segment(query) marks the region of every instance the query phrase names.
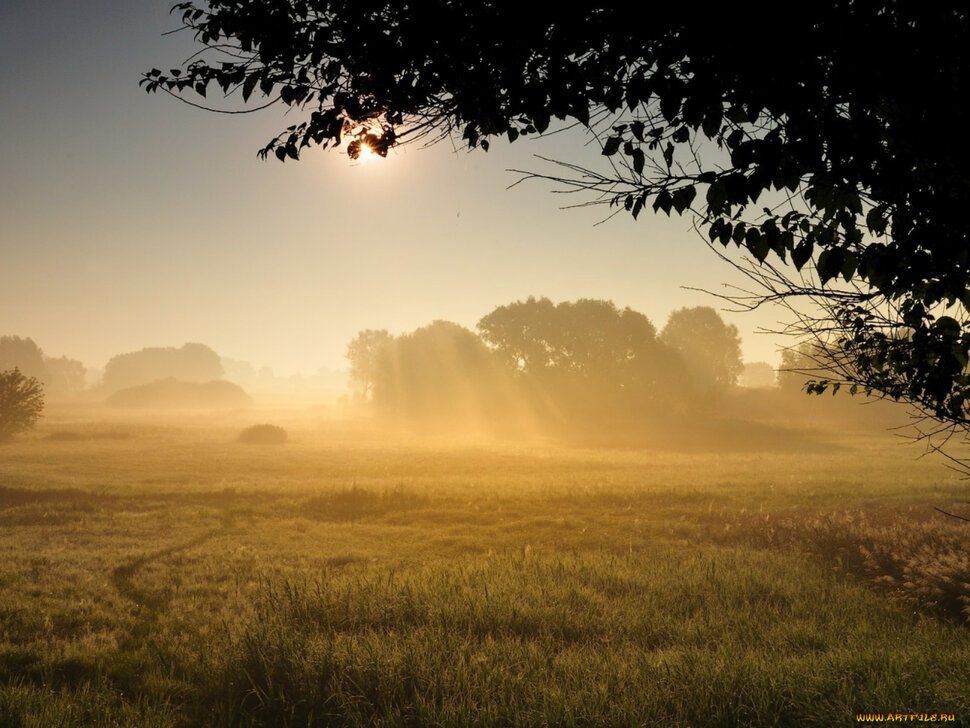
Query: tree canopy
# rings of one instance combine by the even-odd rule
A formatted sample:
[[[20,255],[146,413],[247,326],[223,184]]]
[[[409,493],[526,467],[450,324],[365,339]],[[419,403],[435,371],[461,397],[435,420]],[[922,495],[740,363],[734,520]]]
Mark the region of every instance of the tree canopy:
[[[56,358],[46,356],[40,347],[30,338],[6,335],[0,337],[0,370],[10,370],[15,368],[28,377],[35,377],[43,386],[46,394],[60,397],[75,395],[85,388],[85,368],[82,362],[64,356]]]
[[[698,406],[711,401],[711,395],[733,387],[740,367],[738,332],[710,308],[683,309],[672,314],[661,338],[647,316],[629,308],[619,309],[610,301],[587,299],[554,303],[547,298],[532,297],[495,308],[477,323],[478,334],[454,323],[440,320],[406,334],[395,336],[384,330],[363,330],[348,344],[347,353],[358,404],[370,405],[383,415],[411,422],[444,423],[462,421],[485,425],[574,426],[630,424],[673,415],[698,414]]]
[[[10,438],[14,434],[33,428],[40,416],[44,406],[43,387],[36,378],[26,376],[16,367],[10,370],[0,371],[0,441]]]
[[[671,314],[660,336],[661,341],[681,352],[696,386],[706,395],[722,393],[730,387],[735,386],[743,368],[740,338],[736,327],[725,323],[713,308],[704,306],[678,309]]]
[[[383,414],[416,422],[491,421],[509,413],[515,406],[511,380],[499,362],[473,332],[453,322],[438,320],[410,333],[394,337],[384,331],[364,330],[349,344],[347,355],[352,367],[352,377],[362,398],[368,398]]]
[[[954,425],[968,426],[970,335],[970,252],[966,219],[970,203],[970,148],[961,137],[970,113],[959,101],[970,91],[970,10],[954,0],[806,3],[791,5],[771,28],[763,23],[778,13],[762,3],[697,7],[673,3],[635,7],[627,3],[548,4],[539,12],[523,12],[520,3],[449,0],[398,3],[315,0],[211,0],[178,3],[173,7],[204,49],[178,69],[149,71],[142,80],[147,90],[206,96],[211,90],[301,110],[304,115],[261,149],[262,156],[297,159],[308,146],[343,146],[353,158],[367,149],[383,156],[395,144],[460,135],[469,147],[486,149],[498,136],[512,142],[570,123],[585,127],[599,140],[608,171],[584,170],[567,161],[553,180],[583,188],[636,217],[645,209],[691,215],[711,245],[737,246],[751,258],[750,274],[757,287],[750,304],[808,296],[822,313],[801,319],[805,332],[843,353],[837,379],[911,403]]]
[[[24,376],[36,378],[41,381],[45,379],[47,372],[43,351],[32,339],[15,336],[6,335],[0,337],[0,370],[19,370]]]
[[[205,382],[222,379],[224,372],[221,360],[217,353],[207,346],[199,343],[186,343],[181,348],[167,347],[153,347],[114,356],[106,364],[102,380],[105,390],[112,392],[169,378],[174,378],[187,382]]]
[[[546,298],[531,298],[500,306],[480,320],[477,326],[482,338],[508,370],[531,390],[537,403],[555,403],[554,409],[565,418],[601,419],[680,406],[691,385],[683,375],[684,363],[678,350],[657,340],[655,328],[646,316],[629,308],[620,310],[610,301],[584,299],[556,304]]]

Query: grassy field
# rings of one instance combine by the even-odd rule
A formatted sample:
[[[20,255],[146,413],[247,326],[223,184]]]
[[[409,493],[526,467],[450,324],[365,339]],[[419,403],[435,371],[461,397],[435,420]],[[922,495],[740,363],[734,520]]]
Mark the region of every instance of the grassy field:
[[[222,418],[124,420],[91,410],[54,410],[36,432],[0,446],[0,726],[694,726],[835,726],[859,724],[860,715],[970,725],[970,561],[967,524],[939,515],[932,506],[967,513],[970,484],[887,434],[804,432],[782,450],[735,425],[728,447],[684,438],[681,446],[611,449],[509,441],[488,444],[383,435],[304,414],[275,413],[240,422]],[[265,420],[287,427],[289,441],[276,447],[236,443],[242,426]]]

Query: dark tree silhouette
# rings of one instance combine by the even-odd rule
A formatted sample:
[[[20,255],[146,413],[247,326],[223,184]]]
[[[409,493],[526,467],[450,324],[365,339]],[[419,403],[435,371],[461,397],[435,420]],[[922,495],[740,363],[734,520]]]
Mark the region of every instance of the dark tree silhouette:
[[[604,173],[563,163],[563,173],[548,177],[595,193],[599,199],[637,216],[644,210],[693,214],[710,243],[742,248],[751,258],[756,288],[751,304],[808,295],[820,304],[823,315],[803,321],[808,333],[830,341],[847,356],[840,377],[917,406],[954,426],[968,426],[970,335],[970,263],[967,212],[970,207],[970,147],[948,131],[965,129],[970,118],[967,105],[955,103],[970,91],[970,11],[955,0],[803,3],[786,6],[784,17],[768,4],[723,4],[699,10],[687,4],[555,3],[524,13],[521,3],[436,0],[420,3],[308,0],[213,0],[175,4],[203,49],[181,68],[144,74],[147,91],[237,94],[245,103],[254,95],[306,113],[261,150],[261,155],[296,159],[306,147],[343,145],[353,158],[367,149],[381,155],[401,142],[460,134],[470,147],[486,148],[498,136],[512,141],[544,132],[558,121],[585,126],[595,135],[610,166]],[[768,17],[777,23],[759,32]]]
[[[700,306],[680,309],[671,314],[660,336],[661,340],[682,354],[699,395],[721,394],[736,383],[743,368],[738,330],[735,326],[726,324],[716,311],[710,307]]]
[[[511,371],[538,392],[538,401],[554,403],[557,411],[567,417],[610,418],[642,414],[647,410],[666,409],[684,399],[686,383],[683,377],[683,362],[676,352],[657,340],[655,328],[646,316],[629,308],[620,311],[612,302],[590,299],[554,304],[548,298],[531,298],[497,308],[479,321],[478,328],[483,339]]]
[[[17,367],[11,370],[0,371],[0,440],[7,439],[13,435],[32,428],[41,414],[44,404],[42,384],[35,378],[24,375]]]

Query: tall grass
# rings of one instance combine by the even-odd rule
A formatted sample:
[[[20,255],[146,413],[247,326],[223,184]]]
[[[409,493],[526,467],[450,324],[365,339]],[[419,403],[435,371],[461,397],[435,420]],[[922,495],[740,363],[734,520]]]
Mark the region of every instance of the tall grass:
[[[85,437],[47,437],[47,431],[5,445],[0,467],[0,726],[619,726],[854,725],[856,713],[948,713],[970,721],[966,529],[931,510],[969,497],[967,484],[883,442],[860,436],[815,458],[758,451],[704,453],[562,449],[546,444],[476,444],[397,440],[286,423],[291,436],[285,448],[242,448],[233,442],[239,424],[219,421],[207,430],[145,422],[66,422],[50,425]],[[128,431],[124,439],[93,435]]]
[[[970,664],[967,639],[943,649],[940,628],[929,622],[913,623],[885,604],[793,557],[711,547],[662,559],[659,554],[508,554],[400,574],[373,569],[350,577],[264,581],[256,593],[254,614],[232,640],[221,672],[207,686],[205,723],[216,725],[437,725],[441,726],[540,725],[590,726],[639,725],[689,726],[846,725],[856,713],[886,706],[970,708],[960,675]]]

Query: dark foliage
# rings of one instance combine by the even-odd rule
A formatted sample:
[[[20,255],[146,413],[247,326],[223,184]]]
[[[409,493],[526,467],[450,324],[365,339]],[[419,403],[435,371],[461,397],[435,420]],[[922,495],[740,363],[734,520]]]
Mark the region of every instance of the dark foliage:
[[[24,376],[18,368],[0,372],[0,440],[7,439],[13,435],[33,428],[40,416],[44,406],[43,386],[36,378]]]

